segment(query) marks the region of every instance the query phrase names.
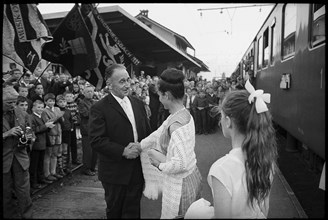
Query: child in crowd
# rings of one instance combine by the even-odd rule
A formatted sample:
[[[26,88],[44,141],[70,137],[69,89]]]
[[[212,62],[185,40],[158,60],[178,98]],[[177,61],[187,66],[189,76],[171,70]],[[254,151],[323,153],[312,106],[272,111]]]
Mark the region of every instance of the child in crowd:
[[[19,95],[27,98],[28,107],[27,109],[27,113],[30,114],[32,113],[32,109],[33,103],[28,97],[28,87],[26,87],[26,86],[22,84],[18,86],[18,93]]]
[[[71,132],[71,142],[70,146],[72,159],[72,164],[78,165],[82,163],[77,159],[77,143],[76,130],[77,124],[79,124],[80,119],[77,104],[74,100],[74,96],[72,92],[71,91],[67,91],[63,94],[67,103],[66,108],[67,109],[71,111],[71,114],[73,122]]]
[[[62,136],[62,148],[58,155],[58,162],[59,166],[58,167],[60,170],[59,174],[67,174],[71,173],[71,167],[70,154],[71,150],[70,149],[71,138],[71,134],[73,119],[72,121],[71,111],[66,108],[67,104],[65,97],[62,95],[58,95],[56,98],[56,103],[59,108],[63,113],[63,120],[61,120]],[[63,168],[64,160],[65,162],[65,168]]]
[[[36,85],[34,89],[34,93],[33,94],[32,93],[30,97],[33,102],[37,99],[41,100],[42,102],[44,98],[44,92],[43,85],[40,83],[39,83],[37,84]]]
[[[56,172],[57,163],[57,159],[59,148],[61,144],[61,138],[62,133],[61,126],[59,121],[63,115],[59,108],[54,106],[55,102],[55,96],[52,92],[45,95],[44,99],[46,106],[44,110],[41,115],[42,119],[46,122],[52,121],[56,125],[47,132],[50,142],[46,149],[44,160],[44,175],[47,180],[54,181],[58,179],[64,177]]]
[[[47,136],[48,128],[52,128],[55,126],[53,121],[46,122],[40,117],[44,109],[44,105],[43,101],[39,100],[35,100],[33,104],[32,112],[31,118],[32,128],[36,135],[36,139],[32,146],[32,150],[30,154],[30,165],[29,170],[30,176],[31,188],[38,189],[42,188],[42,184],[49,184],[53,181],[45,179],[44,175],[43,170],[44,157],[46,148],[46,140]]]

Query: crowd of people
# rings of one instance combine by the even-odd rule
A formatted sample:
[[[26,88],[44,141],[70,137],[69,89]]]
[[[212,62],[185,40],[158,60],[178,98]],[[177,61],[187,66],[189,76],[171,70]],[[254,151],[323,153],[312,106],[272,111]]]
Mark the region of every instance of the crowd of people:
[[[196,165],[196,159],[194,149],[196,135],[215,133],[218,123],[222,128],[224,135],[232,139],[233,148],[244,151],[247,157],[261,157],[252,151],[251,147],[266,144],[253,141],[257,131],[252,131],[253,135],[246,133],[253,129],[244,126],[249,117],[257,121],[254,126],[260,126],[263,121],[270,125],[268,133],[260,134],[266,137],[272,135],[270,114],[266,112],[264,119],[258,119],[254,107],[246,108],[248,113],[231,103],[248,101],[243,81],[240,77],[236,80],[226,79],[208,81],[199,77],[187,80],[181,71],[174,69],[169,69],[158,75],[152,77],[141,72],[139,76],[130,76],[123,65],[114,65],[105,72],[106,87],[99,91],[95,91],[95,87],[79,76],[75,78],[66,73],[56,74],[50,69],[44,71],[39,68],[32,74],[13,67],[3,82],[3,131],[4,149],[3,153],[4,201],[4,217],[14,217],[14,196],[18,199],[22,218],[30,218],[32,206],[30,195],[31,189],[39,189],[71,173],[72,164],[79,165],[83,163],[83,173],[93,177],[97,172],[105,190],[106,209],[107,217],[140,217],[140,201],[145,180],[146,186],[144,194],[151,198],[157,198],[158,191],[163,187],[162,217],[183,217],[192,203],[199,199],[201,176]],[[253,200],[266,203],[272,180],[272,163],[275,157],[275,140],[270,140],[268,148],[269,156],[262,152],[268,159],[265,166],[269,176],[257,176],[253,173],[261,173],[261,168],[244,158],[235,149],[232,153],[250,166],[239,170],[247,173],[247,190],[251,190],[250,197],[240,197],[249,201],[254,208]],[[225,181],[228,177],[217,174],[225,171],[218,161],[211,169],[208,180],[214,194],[215,199],[227,194]],[[267,209],[262,210],[262,204],[257,203],[256,216],[267,215]],[[78,161],[77,144],[80,138],[82,143],[82,161]],[[220,215],[219,211],[224,213],[220,203],[214,203],[215,214]],[[163,183],[153,179],[159,169]],[[254,184],[263,182],[263,189],[258,193]],[[244,112],[243,118],[238,116],[238,111]],[[248,214],[252,217],[252,209],[247,209]],[[125,202],[130,203],[129,207],[124,206]],[[118,175],[125,171],[127,175]],[[126,116],[122,118],[123,110]],[[242,142],[247,137],[248,142]],[[152,183],[156,183],[151,190]],[[175,204],[174,208],[169,203]]]

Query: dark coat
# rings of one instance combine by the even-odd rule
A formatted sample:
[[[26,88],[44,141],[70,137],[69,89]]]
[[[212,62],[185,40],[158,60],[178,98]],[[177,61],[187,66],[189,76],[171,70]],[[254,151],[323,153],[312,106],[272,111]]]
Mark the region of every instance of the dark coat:
[[[42,118],[40,118],[33,113],[31,115],[32,128],[36,136],[36,139],[32,146],[32,150],[45,150],[46,148],[46,141],[48,129],[45,124],[45,123]]]
[[[87,99],[84,97],[83,99],[79,99],[78,105],[78,109],[80,116],[81,121],[80,123],[80,127],[81,135],[84,136],[88,136],[88,130],[89,114],[91,106],[96,102],[92,99]]]
[[[62,94],[66,91],[66,87],[69,87],[72,83],[70,81],[62,82],[61,81],[55,82],[54,79],[51,83],[51,84],[48,90],[48,93],[52,93],[56,96],[60,94]]]
[[[63,112],[64,112],[62,119],[63,120],[59,120],[59,121],[61,125],[62,132],[67,131],[71,131],[71,130],[73,126],[73,121],[71,113],[72,112],[68,109],[61,110],[63,109],[60,110]]]
[[[214,105],[218,105],[219,103],[219,99],[214,93],[212,97],[210,94],[208,94],[206,95],[208,102],[208,104]]]
[[[150,85],[149,90],[149,99],[150,97],[149,106],[151,112],[150,121],[150,122],[152,130],[156,130],[158,127],[158,115],[160,103],[159,99],[159,95],[157,93],[154,89],[154,85]]]
[[[108,95],[91,106],[89,117],[89,133],[90,145],[98,154],[99,161],[98,170],[99,180],[105,183],[126,185],[130,183],[135,184],[144,182],[140,158],[132,159],[127,159],[122,156],[124,149],[130,142],[134,142],[134,138],[132,126],[126,114],[120,105],[113,96],[112,93]],[[143,102],[133,97],[129,97],[134,113],[138,135],[138,141],[140,141],[146,137],[151,133],[151,129],[147,117]]]
[[[17,159],[23,170],[27,170],[29,167],[30,162],[29,161],[29,157],[26,148],[18,148],[19,137],[14,136],[10,136],[2,140],[3,142],[2,146],[3,156],[3,173],[7,173],[10,171],[13,161],[14,155],[16,159]],[[16,118],[15,122],[15,126],[24,126],[31,125],[31,123],[29,115],[25,112],[17,108],[14,109]],[[7,119],[3,113],[3,133],[6,132],[11,129],[11,128]]]

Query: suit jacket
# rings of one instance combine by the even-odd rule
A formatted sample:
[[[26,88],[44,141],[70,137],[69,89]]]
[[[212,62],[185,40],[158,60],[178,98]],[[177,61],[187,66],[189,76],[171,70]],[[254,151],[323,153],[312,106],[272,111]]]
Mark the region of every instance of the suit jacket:
[[[210,94],[208,94],[206,95],[208,102],[209,103],[207,104],[218,105],[219,101],[218,97],[217,97],[214,93],[212,97]]]
[[[96,102],[92,99],[88,99],[84,98],[82,99],[78,99],[80,100],[78,103],[78,109],[80,116],[81,121],[80,124],[81,135],[84,136],[88,136],[88,128],[89,114],[91,106]]]
[[[29,167],[30,162],[29,159],[26,148],[18,148],[19,137],[13,136],[11,136],[4,139],[3,140],[3,173],[7,173],[10,171],[13,161],[14,156],[17,159],[23,170],[27,170]],[[15,127],[20,125],[21,126],[31,126],[31,123],[29,115],[21,110],[17,108],[14,109],[14,110],[16,118],[15,123]],[[3,133],[11,129],[10,125],[3,113]]]
[[[133,159],[127,159],[122,156],[124,149],[130,142],[134,142],[133,128],[126,114],[120,105],[113,96],[111,93],[91,106],[89,117],[89,137],[91,146],[98,154],[99,161],[98,168],[98,177],[100,181],[112,184],[128,185],[129,184],[144,183],[140,157]],[[135,118],[138,135],[138,141],[140,141],[151,133],[151,129],[146,114],[144,103],[136,98],[129,96]]]
[[[46,148],[46,141],[48,129],[45,124],[44,120],[41,118],[40,118],[33,113],[31,115],[32,128],[35,133],[36,137],[36,139],[32,146],[32,150],[45,150]]]
[[[196,107],[195,102],[197,98],[198,94],[197,96],[196,94],[193,100],[190,100],[190,109],[192,113],[192,116],[196,111]],[[191,98],[191,97],[192,96],[188,97]]]

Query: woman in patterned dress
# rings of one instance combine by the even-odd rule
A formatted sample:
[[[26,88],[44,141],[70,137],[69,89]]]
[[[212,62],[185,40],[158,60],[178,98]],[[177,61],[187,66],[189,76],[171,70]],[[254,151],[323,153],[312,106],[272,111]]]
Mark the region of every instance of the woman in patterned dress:
[[[200,173],[196,164],[195,145],[195,130],[193,118],[187,109],[183,106],[184,88],[184,75],[180,70],[174,69],[166,69],[161,75],[158,83],[159,95],[159,99],[165,109],[169,110],[170,114],[160,127],[146,138],[140,142],[142,151],[141,156],[143,171],[145,179],[145,186],[144,195],[151,199],[157,199],[160,192],[162,192],[162,211],[161,218],[180,218],[184,216],[191,203],[200,198],[201,182],[202,178]]]

